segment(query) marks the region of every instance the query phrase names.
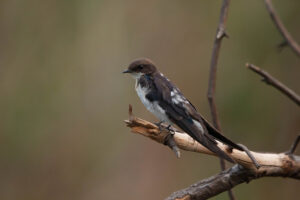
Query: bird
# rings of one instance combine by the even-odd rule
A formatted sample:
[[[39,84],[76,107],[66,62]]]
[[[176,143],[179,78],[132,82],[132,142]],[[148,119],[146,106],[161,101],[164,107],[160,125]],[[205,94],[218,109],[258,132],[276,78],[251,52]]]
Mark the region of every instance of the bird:
[[[146,108],[161,121],[157,124],[166,123],[170,126],[175,124],[195,140],[220,157],[230,162],[235,162],[226,153],[217,146],[217,140],[233,148],[243,151],[242,147],[224,136],[216,129],[197,111],[195,107],[172,82],[159,71],[153,61],[147,58],[139,58],[132,62],[123,73],[130,74],[135,80],[135,89],[139,98]]]

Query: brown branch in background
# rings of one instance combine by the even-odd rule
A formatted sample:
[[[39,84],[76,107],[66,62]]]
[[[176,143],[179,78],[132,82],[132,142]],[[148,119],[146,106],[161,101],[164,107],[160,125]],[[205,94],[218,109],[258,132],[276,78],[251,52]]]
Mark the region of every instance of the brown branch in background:
[[[296,53],[296,55],[300,56],[300,47],[299,45],[293,38],[289,33],[276,13],[274,8],[273,7],[271,0],[265,0],[265,3],[268,11],[271,17],[271,18],[276,26],[279,32],[280,32],[283,37],[285,41],[281,44],[281,46],[286,44],[290,46],[292,50]]]
[[[256,73],[263,77],[263,81],[270,85],[271,85],[280,91],[288,97],[298,105],[300,106],[300,96],[292,90],[286,86],[278,80],[273,77],[267,72],[252,64],[246,63],[246,67],[250,69]]]
[[[223,1],[220,13],[220,17],[218,26],[214,42],[211,60],[210,67],[208,90],[207,95],[210,107],[211,114],[214,127],[219,130],[221,131],[221,128],[217,113],[217,110],[215,100],[216,78],[217,66],[219,54],[221,46],[221,43],[223,38],[228,36],[225,30],[225,27],[228,15],[230,0],[223,0]],[[224,160],[220,158],[220,163],[222,171],[226,168]],[[230,199],[233,200],[235,199],[232,191],[230,190],[229,189],[228,194]]]
[[[221,44],[222,38],[227,35],[225,31],[225,24],[227,19],[228,13],[228,9],[230,1],[231,0],[223,0],[220,17],[219,23],[214,43],[211,60],[210,67],[209,80],[207,96],[209,101],[212,118],[213,123],[215,127],[219,130],[220,130],[220,124],[218,118],[216,106],[215,101],[216,80],[217,65]]]

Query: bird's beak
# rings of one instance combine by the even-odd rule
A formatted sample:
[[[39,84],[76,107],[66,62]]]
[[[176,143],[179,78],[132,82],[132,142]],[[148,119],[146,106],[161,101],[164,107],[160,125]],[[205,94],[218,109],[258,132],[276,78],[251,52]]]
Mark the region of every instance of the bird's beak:
[[[122,72],[123,73],[130,73],[132,72],[128,69]]]

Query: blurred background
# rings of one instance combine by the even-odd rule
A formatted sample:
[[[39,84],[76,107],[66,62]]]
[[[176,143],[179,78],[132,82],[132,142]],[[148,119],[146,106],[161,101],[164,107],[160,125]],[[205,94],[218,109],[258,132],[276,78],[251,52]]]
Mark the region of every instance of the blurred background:
[[[157,121],[142,105],[134,90],[134,79],[121,73],[134,58],[149,57],[158,65],[159,69],[175,83],[207,119],[211,120],[206,94],[207,90],[210,58],[221,5],[221,1],[181,0],[152,1],[66,0],[1,0],[0,6],[0,200],[23,199],[63,200],[130,199],[163,199],[173,192],[219,172],[219,160],[214,157],[188,152],[182,152],[182,158],[178,160],[168,148],[138,135],[132,134],[122,121],[128,117],[128,103],[132,104],[135,115],[151,121]],[[288,47],[279,52],[277,45],[283,40],[270,18],[262,0],[246,1],[231,1],[227,27],[230,38],[223,41],[219,62],[216,99],[223,132],[234,141],[247,145],[250,149],[258,151],[282,152],[288,149],[300,130],[300,114],[298,106],[275,89],[261,82],[260,77],[245,68],[246,61],[255,64],[266,70],[300,94],[300,60]],[[237,199],[298,199],[300,185],[299,181],[280,178],[264,178],[234,188]],[[273,0],[274,6],[291,34],[300,42],[300,2],[296,0],[283,1]],[[228,199],[226,192],[212,199]]]

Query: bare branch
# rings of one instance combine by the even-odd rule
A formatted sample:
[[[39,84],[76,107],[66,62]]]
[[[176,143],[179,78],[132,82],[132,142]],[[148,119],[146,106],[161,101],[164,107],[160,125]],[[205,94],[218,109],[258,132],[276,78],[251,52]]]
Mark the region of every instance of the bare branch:
[[[287,155],[283,153],[279,154],[271,153],[261,153],[250,151],[253,156],[254,156],[261,167],[258,170],[255,166],[252,161],[246,153],[247,152],[240,151],[236,149],[232,149],[228,150],[228,146],[218,141],[216,141],[219,148],[222,150],[236,162],[236,163],[241,165],[248,169],[251,169],[256,171],[260,171],[265,169],[265,167],[277,166],[278,167],[283,166],[282,160],[283,158],[287,159]],[[159,143],[164,144],[165,139],[169,134],[169,132],[164,130],[161,131],[158,126],[150,122],[133,116],[130,120],[124,120],[128,127],[130,127],[132,132],[135,133],[140,134],[153,140]],[[179,148],[183,150],[201,153],[211,155],[218,156],[212,152],[202,145],[193,139],[187,134],[182,132],[175,131],[173,137],[176,144]],[[300,163],[297,164],[300,171]]]
[[[296,54],[296,55],[300,56],[300,47],[299,45],[293,38],[287,30],[280,19],[276,13],[274,8],[273,7],[271,0],[265,0],[265,3],[268,11],[271,17],[271,18],[276,26],[278,30],[281,34],[285,40],[286,43],[281,43],[284,44],[288,44],[291,48]]]
[[[298,105],[300,106],[300,96],[292,90],[286,86],[278,80],[273,77],[267,72],[252,64],[247,63],[246,66],[246,67],[250,69],[256,73],[263,77],[263,81],[270,85],[271,85],[280,91],[287,96]]]
[[[185,189],[179,191],[172,194],[167,200],[173,200],[178,199],[187,200],[198,199],[196,200],[206,199],[220,193],[231,189],[237,185],[255,179],[267,176],[280,177],[288,177],[300,180],[300,156],[283,153],[263,153],[250,151],[261,167],[257,169],[247,154],[236,149],[228,150],[227,145],[217,141],[218,147],[234,160],[239,165],[235,165],[231,168],[224,171],[219,174],[198,182]],[[140,134],[164,145],[165,138],[169,136],[169,132],[165,130],[160,130],[159,127],[152,123],[142,119],[135,117],[131,114],[130,119],[124,121],[134,134],[135,133]],[[175,141],[177,147],[183,150],[218,156],[193,139],[186,133],[175,131],[173,135],[174,143]]]
[[[208,178],[200,181],[184,189],[175,192],[165,200],[190,200],[194,199],[201,200],[205,200],[209,198],[217,195],[238,185],[242,183],[247,183],[255,179],[266,177],[288,177],[298,179],[300,178],[299,172],[299,167],[287,172],[282,168],[274,166],[275,167],[271,166],[262,171],[255,171],[247,169],[239,165],[234,165],[234,166],[218,174]]]

